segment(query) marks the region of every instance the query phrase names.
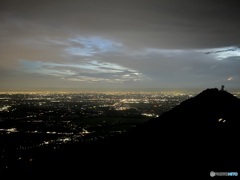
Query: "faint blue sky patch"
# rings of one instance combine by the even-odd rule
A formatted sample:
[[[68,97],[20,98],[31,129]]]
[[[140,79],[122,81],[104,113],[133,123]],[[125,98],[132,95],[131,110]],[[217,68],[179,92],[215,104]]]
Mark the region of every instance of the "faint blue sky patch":
[[[68,40],[73,43],[72,46],[65,49],[66,52],[71,55],[82,56],[92,56],[99,53],[111,52],[118,51],[122,46],[122,44],[118,42],[116,42],[99,37],[93,37],[95,36],[87,38],[83,37],[72,38]]]

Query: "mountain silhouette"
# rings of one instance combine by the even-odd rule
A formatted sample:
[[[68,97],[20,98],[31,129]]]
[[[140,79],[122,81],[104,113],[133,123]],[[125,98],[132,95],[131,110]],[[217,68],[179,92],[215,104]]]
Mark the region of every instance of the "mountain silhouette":
[[[131,140],[133,144],[134,143],[138,142],[140,143],[153,141],[153,143],[158,139],[167,134],[178,134],[174,138],[176,139],[189,134],[198,136],[198,135],[203,133],[203,132],[216,135],[215,134],[219,133],[228,132],[225,136],[238,132],[240,128],[240,100],[236,97],[228,92],[223,90],[218,90],[217,88],[207,89],[202,92],[194,97],[186,100],[181,103],[169,111],[161,115],[160,117],[152,119],[147,122],[142,124],[136,128],[131,130],[126,136],[126,142]],[[185,140],[189,137],[184,137]]]
[[[216,87],[212,89],[207,89],[202,92],[196,96],[185,101],[184,101],[174,108],[161,116],[155,119],[154,118],[141,126],[150,126],[154,129],[161,128],[173,128],[178,129],[182,128],[186,130],[195,129],[210,129],[223,128],[240,129],[240,99],[231,94],[226,91],[222,90],[218,90]]]
[[[144,157],[147,159],[158,160],[165,166],[164,172],[168,172],[174,169],[176,172],[181,173],[182,171],[189,170],[188,175],[204,175],[209,176],[210,171],[229,172],[239,170],[240,166],[239,155],[240,150],[239,146],[240,128],[240,99],[226,91],[215,88],[207,89],[194,97],[182,102],[171,110],[165,113],[158,118],[152,119],[129,132],[125,138],[124,143],[126,143],[135,149],[144,149],[148,148],[148,151],[143,151],[149,155]],[[164,156],[168,157],[168,160],[163,160]]]
[[[161,115],[160,117],[152,119],[130,130],[126,134],[103,141],[90,144],[73,144],[65,147],[57,152],[45,153],[41,153],[34,165],[26,172],[34,175],[43,172],[54,174],[60,173],[86,175],[89,177],[94,176],[96,172],[99,177],[111,177],[111,174],[116,174],[111,178],[118,177],[132,177],[136,178],[144,175],[151,179],[152,178],[168,176],[181,177],[198,177],[209,176],[210,171],[221,172],[227,172],[238,171],[240,168],[239,146],[240,128],[240,100],[236,97],[226,91],[215,88],[211,89],[207,89],[194,97],[182,102],[171,110]]]

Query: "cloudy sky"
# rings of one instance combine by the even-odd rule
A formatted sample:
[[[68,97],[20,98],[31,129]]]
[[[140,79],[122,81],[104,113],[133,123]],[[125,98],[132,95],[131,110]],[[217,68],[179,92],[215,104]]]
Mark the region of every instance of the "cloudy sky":
[[[178,89],[219,87],[223,84],[228,88],[240,89],[240,8],[235,0],[230,0],[120,0],[15,0],[0,0],[0,90],[65,89],[99,88],[116,89],[132,89],[157,88]]]

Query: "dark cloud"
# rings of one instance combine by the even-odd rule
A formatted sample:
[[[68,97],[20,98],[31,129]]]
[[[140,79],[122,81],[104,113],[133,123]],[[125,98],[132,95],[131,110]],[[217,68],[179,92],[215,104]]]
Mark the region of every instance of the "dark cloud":
[[[3,17],[8,18],[6,24],[10,20],[18,27],[18,31],[24,28],[24,32],[30,32],[42,34],[48,32],[48,34],[74,33],[104,35],[123,40],[127,44],[134,46],[138,45],[140,46],[168,48],[185,48],[214,47],[234,45],[240,44],[240,37],[238,30],[240,26],[238,22],[240,15],[239,7],[236,0],[221,1],[197,0],[185,0],[181,1],[175,0],[167,0],[163,1],[151,0],[123,0],[119,1],[111,0],[104,0],[100,1],[94,0],[66,1],[56,0],[50,1],[46,0],[38,1],[31,0],[15,1],[6,0],[1,2],[1,13]],[[15,28],[11,31],[17,33]]]
[[[225,48],[220,50],[210,51],[212,52],[207,52],[204,54],[214,54],[218,53],[233,52],[239,52],[240,50],[240,46],[233,46],[235,47]]]
[[[49,86],[62,87],[63,82],[71,87],[79,87],[76,83],[78,79],[82,86],[94,87],[100,85],[88,84],[89,81],[102,82],[101,86],[112,87],[118,85],[112,84],[112,80],[124,82],[121,87],[133,87],[166,86],[170,87],[209,86],[220,83],[227,83],[234,88],[239,81],[240,75],[238,70],[240,53],[238,48],[240,43],[239,23],[240,11],[237,0],[220,1],[208,0],[102,0],[69,0],[65,1],[59,0],[1,0],[0,13],[0,65],[2,72],[1,84],[7,87],[12,81],[11,88],[16,82],[16,87],[20,86],[20,82],[27,82],[29,87],[34,78],[38,80],[38,85],[35,81],[32,86]],[[69,65],[81,65],[85,63],[89,64],[95,62],[93,69],[87,71],[82,68],[70,67]],[[42,61],[41,71],[28,67]],[[14,81],[13,76],[17,71],[19,75]],[[121,68],[121,73],[113,72],[117,68]],[[56,76],[47,76],[54,71]],[[63,73],[69,73],[68,77],[63,77]],[[129,84],[128,77],[135,83]],[[25,74],[34,74],[31,78]],[[23,68],[23,61],[27,62]],[[111,79],[103,83],[104,79]],[[134,82],[134,78],[140,80]]]

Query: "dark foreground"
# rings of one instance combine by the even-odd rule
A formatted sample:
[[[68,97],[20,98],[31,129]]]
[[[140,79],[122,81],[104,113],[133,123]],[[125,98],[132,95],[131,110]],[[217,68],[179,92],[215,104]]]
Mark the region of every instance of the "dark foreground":
[[[240,100],[225,91],[220,91],[216,89],[210,89],[204,91],[197,96],[182,103],[160,117],[149,121],[131,130],[123,135],[106,140],[93,143],[86,143],[68,144],[56,150],[39,150],[32,155],[34,160],[27,163],[17,164],[7,170],[3,173],[10,176],[16,176],[49,177],[60,177],[64,175],[69,176],[86,177],[111,178],[111,179],[132,177],[137,178],[143,177],[149,179],[166,177],[168,178],[175,177],[179,178],[184,177],[210,177],[210,172],[239,172],[240,166],[240,156],[239,139],[240,135],[239,126],[240,117],[238,112],[240,108]]]
[[[17,164],[3,174],[10,176],[36,177],[41,176],[45,177],[50,176],[60,177],[63,175],[71,176],[76,175],[82,177],[93,177],[97,174],[98,177],[111,177],[113,174],[115,177],[124,176],[132,176],[139,177],[143,176],[156,177],[168,176],[181,177],[209,177],[210,171],[221,172],[239,172],[240,167],[239,164],[240,157],[239,156],[240,149],[238,143],[239,132],[226,130],[208,131],[201,132],[197,130],[193,131],[185,131],[185,135],[177,134],[182,132],[176,130],[174,136],[167,132],[155,134],[155,133],[136,137],[132,136],[121,137],[113,142],[102,142],[91,144],[71,144],[61,148],[56,151],[41,151],[33,153],[34,160],[28,164]]]

